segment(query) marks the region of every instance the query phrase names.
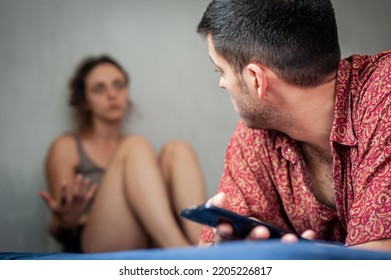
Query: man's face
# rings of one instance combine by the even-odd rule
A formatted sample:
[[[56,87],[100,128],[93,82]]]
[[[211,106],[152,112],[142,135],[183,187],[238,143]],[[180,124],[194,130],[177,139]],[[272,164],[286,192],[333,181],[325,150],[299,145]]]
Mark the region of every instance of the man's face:
[[[226,89],[230,96],[231,101],[233,104],[234,109],[240,116],[248,126],[252,126],[253,121],[256,117],[255,103],[259,103],[258,98],[249,92],[245,83],[241,77],[237,77],[230,66],[225,59],[215,52],[213,43],[209,36],[208,41],[208,46],[209,54],[210,58],[215,66],[216,72],[218,72],[220,76],[219,81],[219,86],[224,89]]]
[[[257,128],[268,128],[267,122],[267,118],[269,118],[268,110],[258,96],[257,90],[250,90],[247,85],[246,82],[250,77],[235,74],[233,70],[226,60],[216,53],[213,42],[209,36],[208,41],[208,45],[209,55],[218,73],[220,74],[219,85],[221,88],[226,89],[230,96],[231,101],[233,104],[234,109],[240,116],[247,126]],[[267,117],[263,115],[267,113]]]
[[[258,94],[259,89],[255,88],[254,82],[255,76],[251,75],[249,70],[246,66],[240,75],[235,74],[228,62],[215,51],[213,42],[209,36],[208,39],[208,45],[209,55],[217,71],[220,75],[219,86],[222,88],[227,90],[234,108],[248,127],[254,128],[269,129],[284,131],[288,129],[292,122],[291,117],[283,113],[275,107],[270,105],[266,99],[261,99]]]

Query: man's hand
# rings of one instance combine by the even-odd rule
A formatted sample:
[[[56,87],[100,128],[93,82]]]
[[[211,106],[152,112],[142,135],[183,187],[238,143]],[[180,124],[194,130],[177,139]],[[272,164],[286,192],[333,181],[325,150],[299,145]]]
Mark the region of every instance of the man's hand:
[[[239,238],[233,234],[233,228],[230,224],[226,223],[220,223],[214,230],[213,228],[215,238],[214,241],[215,244],[222,242],[233,240],[237,240]],[[264,240],[270,238],[270,232],[268,228],[264,226],[258,226],[253,229],[245,239],[248,240]],[[208,200],[208,203],[221,208],[226,208],[227,200],[225,193],[219,193]],[[299,241],[296,235],[290,233],[285,235],[281,238],[281,242],[286,243],[293,243]],[[315,238],[315,232],[311,230],[306,230],[302,235],[303,238],[311,240]]]

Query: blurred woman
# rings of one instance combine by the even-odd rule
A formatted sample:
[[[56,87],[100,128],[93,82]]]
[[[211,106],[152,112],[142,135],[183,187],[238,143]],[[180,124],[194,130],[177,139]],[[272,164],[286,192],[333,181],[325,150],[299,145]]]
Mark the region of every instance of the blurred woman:
[[[77,127],[74,132],[63,134],[54,140],[48,152],[45,168],[49,191],[39,193],[51,211],[50,233],[63,244],[65,252],[94,252],[138,249],[156,247],[178,247],[196,244],[201,230],[199,225],[178,217],[177,213],[185,207],[204,202],[206,197],[204,181],[196,155],[190,146],[182,141],[173,141],[165,144],[157,155],[146,138],[135,135],[126,136],[123,130],[124,119],[131,109],[131,103],[129,99],[129,77],[125,70],[114,60],[107,56],[87,58],[80,64],[70,82],[70,105],[74,110]]]

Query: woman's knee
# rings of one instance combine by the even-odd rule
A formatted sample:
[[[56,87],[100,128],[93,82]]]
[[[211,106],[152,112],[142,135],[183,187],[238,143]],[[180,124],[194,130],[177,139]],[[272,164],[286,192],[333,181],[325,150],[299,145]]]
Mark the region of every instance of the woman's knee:
[[[174,156],[177,155],[188,154],[192,154],[194,153],[193,149],[189,143],[185,141],[181,140],[173,140],[168,142],[162,147],[161,154],[169,154]]]
[[[152,151],[153,150],[152,146],[148,140],[141,136],[135,135],[133,136],[129,136],[125,139],[123,141],[120,146],[119,151],[120,154],[126,154],[132,152],[144,150]]]
[[[172,159],[189,158],[193,158],[195,157],[195,153],[192,147],[188,142],[181,140],[172,140],[174,141],[167,142],[162,148],[160,154],[160,158],[163,159],[169,159],[174,160]]]

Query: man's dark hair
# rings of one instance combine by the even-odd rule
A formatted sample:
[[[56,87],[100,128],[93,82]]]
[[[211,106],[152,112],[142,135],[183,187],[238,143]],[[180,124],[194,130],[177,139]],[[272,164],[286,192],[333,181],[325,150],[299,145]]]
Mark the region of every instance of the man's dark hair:
[[[340,58],[340,50],[335,16],[333,7],[330,0],[213,0],[208,6],[196,31],[206,37],[210,35],[216,52],[230,64],[236,74],[240,74],[245,66],[252,62],[258,62],[273,70],[280,78],[293,85],[301,87],[312,87],[324,83],[327,76],[337,69]]]

